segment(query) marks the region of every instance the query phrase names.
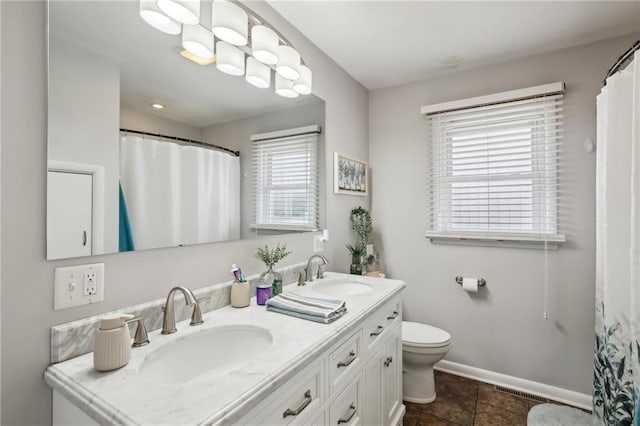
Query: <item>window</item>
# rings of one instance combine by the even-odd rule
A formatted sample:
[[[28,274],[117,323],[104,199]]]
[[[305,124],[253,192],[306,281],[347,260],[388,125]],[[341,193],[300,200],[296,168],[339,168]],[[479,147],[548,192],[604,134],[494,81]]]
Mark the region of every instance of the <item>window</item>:
[[[255,197],[254,219],[256,228],[280,230],[315,230],[319,228],[319,190],[318,167],[318,141],[319,125],[252,136],[253,154],[253,173]]]
[[[431,238],[454,238],[486,240],[564,241],[564,236],[558,234],[558,206],[562,112],[562,83],[503,93],[492,96],[436,105],[422,108],[429,122],[428,166],[429,172],[430,229],[426,235]],[[550,91],[526,96],[522,96],[523,92],[539,92],[541,88]]]

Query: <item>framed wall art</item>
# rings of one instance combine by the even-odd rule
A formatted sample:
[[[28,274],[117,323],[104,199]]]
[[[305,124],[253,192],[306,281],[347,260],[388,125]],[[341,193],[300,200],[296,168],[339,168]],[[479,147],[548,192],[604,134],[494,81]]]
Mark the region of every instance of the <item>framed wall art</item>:
[[[334,153],[334,193],[338,194],[342,194],[366,196],[368,193],[368,167],[367,163],[362,161],[345,156],[338,153]]]

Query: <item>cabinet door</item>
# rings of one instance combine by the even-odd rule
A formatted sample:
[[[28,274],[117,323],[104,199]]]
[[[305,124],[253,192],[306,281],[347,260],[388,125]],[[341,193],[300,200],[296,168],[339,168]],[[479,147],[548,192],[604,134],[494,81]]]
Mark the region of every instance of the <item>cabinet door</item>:
[[[398,411],[401,407],[402,365],[402,344],[399,328],[387,341],[384,348],[384,354],[381,359],[382,371],[382,420],[381,424],[389,425],[394,424]]]
[[[92,232],[93,176],[89,174],[49,171],[47,185],[47,259],[53,259],[86,256],[92,255]]]
[[[382,398],[382,363],[384,347],[382,347],[372,355],[364,370],[364,410],[363,421],[364,425],[383,425],[381,402]]]

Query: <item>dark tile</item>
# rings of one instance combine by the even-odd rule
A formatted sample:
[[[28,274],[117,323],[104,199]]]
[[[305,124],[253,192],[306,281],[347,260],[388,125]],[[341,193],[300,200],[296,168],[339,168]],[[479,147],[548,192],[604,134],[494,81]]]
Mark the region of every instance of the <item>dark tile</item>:
[[[463,425],[472,425],[475,410],[476,400],[467,398],[453,394],[438,394],[435,401],[424,406],[423,411],[423,415],[428,415],[437,417],[441,419],[445,419],[451,422]]]
[[[476,399],[478,394],[479,382],[469,379],[449,374],[436,371],[435,377],[436,389],[437,394],[449,393],[469,398]]]
[[[516,413],[502,409],[495,406],[478,402],[473,426],[527,426],[527,417],[526,413]]]
[[[403,426],[416,426],[420,417],[422,413],[422,406],[418,404],[408,403],[410,402],[403,402],[406,408],[406,412],[403,421]]]
[[[529,410],[535,406],[538,405],[546,403],[546,401],[542,402],[533,400],[526,399],[528,407]]]
[[[407,414],[411,414],[417,416],[421,414],[423,410],[424,404],[417,404],[404,401],[403,404],[405,405]]]
[[[493,386],[485,384],[481,384],[479,388],[478,397],[478,404],[486,404],[521,415],[526,415],[529,409],[528,400],[505,393],[496,391]]]
[[[439,418],[425,413],[419,419],[416,426],[457,426],[457,424],[444,419]]]

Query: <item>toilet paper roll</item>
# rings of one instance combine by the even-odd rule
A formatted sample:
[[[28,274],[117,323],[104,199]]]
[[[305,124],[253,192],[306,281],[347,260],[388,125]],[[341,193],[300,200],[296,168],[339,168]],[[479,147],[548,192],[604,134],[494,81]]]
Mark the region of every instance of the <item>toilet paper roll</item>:
[[[463,277],[463,282],[462,286],[464,291],[468,292],[477,293],[478,291],[478,280],[477,278],[473,278]]]

